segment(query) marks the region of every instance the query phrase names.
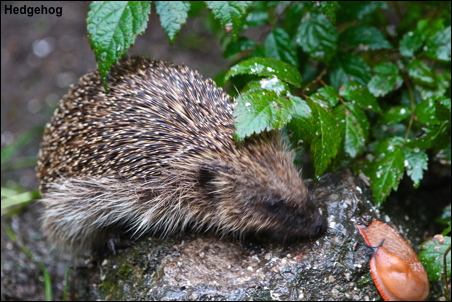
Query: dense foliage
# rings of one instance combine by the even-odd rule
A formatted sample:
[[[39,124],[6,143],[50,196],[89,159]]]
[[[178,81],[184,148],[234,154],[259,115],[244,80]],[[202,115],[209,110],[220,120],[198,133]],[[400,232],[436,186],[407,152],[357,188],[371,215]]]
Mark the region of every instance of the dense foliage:
[[[285,129],[295,149],[302,145],[310,151],[317,177],[328,169],[348,165],[369,179],[377,205],[383,202],[392,189],[396,189],[405,172],[412,179],[414,186],[418,186],[428,165],[429,158],[450,166],[450,61],[451,51],[450,2],[355,2],[337,1],[319,2],[314,1],[296,2],[205,1],[205,4],[219,24],[215,32],[224,46],[224,56],[236,63],[226,74],[225,79],[230,80],[241,92],[236,98],[236,139],[241,140],[250,135],[271,129]],[[126,53],[138,34],[144,31],[151,8],[150,2],[107,2],[92,2],[88,18],[88,31],[100,68],[105,75],[116,60]],[[171,43],[189,15],[199,11],[202,4],[185,1],[157,1],[154,6]],[[261,32],[262,37],[250,38],[246,33],[256,26]]]

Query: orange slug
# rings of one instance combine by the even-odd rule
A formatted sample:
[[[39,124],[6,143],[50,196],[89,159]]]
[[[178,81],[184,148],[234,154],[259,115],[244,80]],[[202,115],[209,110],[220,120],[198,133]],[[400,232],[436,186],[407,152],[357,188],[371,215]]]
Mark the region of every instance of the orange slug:
[[[425,300],[429,292],[429,285],[426,273],[416,254],[406,240],[392,228],[386,224],[374,219],[370,220],[368,217],[364,217],[358,221],[357,227],[366,242],[374,251],[370,263],[371,274],[375,284],[381,295],[385,301],[420,301]]]

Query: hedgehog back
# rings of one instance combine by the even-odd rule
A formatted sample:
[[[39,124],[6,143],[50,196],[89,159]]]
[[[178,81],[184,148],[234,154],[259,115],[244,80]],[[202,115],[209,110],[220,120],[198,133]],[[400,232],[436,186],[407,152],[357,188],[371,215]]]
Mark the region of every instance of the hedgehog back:
[[[203,157],[207,154],[217,155],[236,152],[232,138],[233,130],[232,99],[209,79],[205,80],[196,72],[185,67],[159,61],[153,61],[137,57],[123,60],[112,68],[109,77],[109,94],[105,93],[97,71],[85,75],[63,98],[52,119],[46,126],[38,163],[38,176],[41,181],[41,189],[45,192],[46,184],[54,181],[61,177],[93,176],[112,177],[130,180],[144,179],[160,175],[162,171],[176,161],[181,162]]]

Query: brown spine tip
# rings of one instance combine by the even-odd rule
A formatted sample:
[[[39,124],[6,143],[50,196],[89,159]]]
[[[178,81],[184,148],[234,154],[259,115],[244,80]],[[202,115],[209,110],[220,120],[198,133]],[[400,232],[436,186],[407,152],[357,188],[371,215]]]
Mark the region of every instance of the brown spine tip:
[[[402,236],[392,228],[386,224],[373,219],[370,223],[358,223],[357,226],[367,245],[377,248],[372,257],[370,263],[370,267],[373,280],[382,297],[387,301],[420,301],[425,300],[429,292],[429,285],[426,273],[415,252]]]

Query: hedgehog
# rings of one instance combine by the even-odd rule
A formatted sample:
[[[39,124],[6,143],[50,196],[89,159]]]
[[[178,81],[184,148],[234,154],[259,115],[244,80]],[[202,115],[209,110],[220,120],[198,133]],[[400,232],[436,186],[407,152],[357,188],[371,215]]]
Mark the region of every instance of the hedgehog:
[[[104,89],[97,70],[82,77],[64,96],[50,121],[45,128],[38,157],[37,176],[40,182],[41,201],[43,205],[42,225],[43,231],[53,245],[76,254],[101,249],[106,246],[111,235],[124,236],[133,240],[145,234],[164,236],[180,233],[188,229],[195,231],[213,231],[223,236],[229,234],[236,236],[257,234],[261,237],[285,241],[303,237],[314,237],[323,234],[328,226],[326,220],[311,200],[299,170],[294,165],[294,152],[289,148],[280,131],[273,130],[251,136],[239,145],[234,140],[234,104],[231,97],[209,79],[205,80],[199,73],[184,66],[137,57],[121,59],[110,71],[107,77],[108,94]]]

